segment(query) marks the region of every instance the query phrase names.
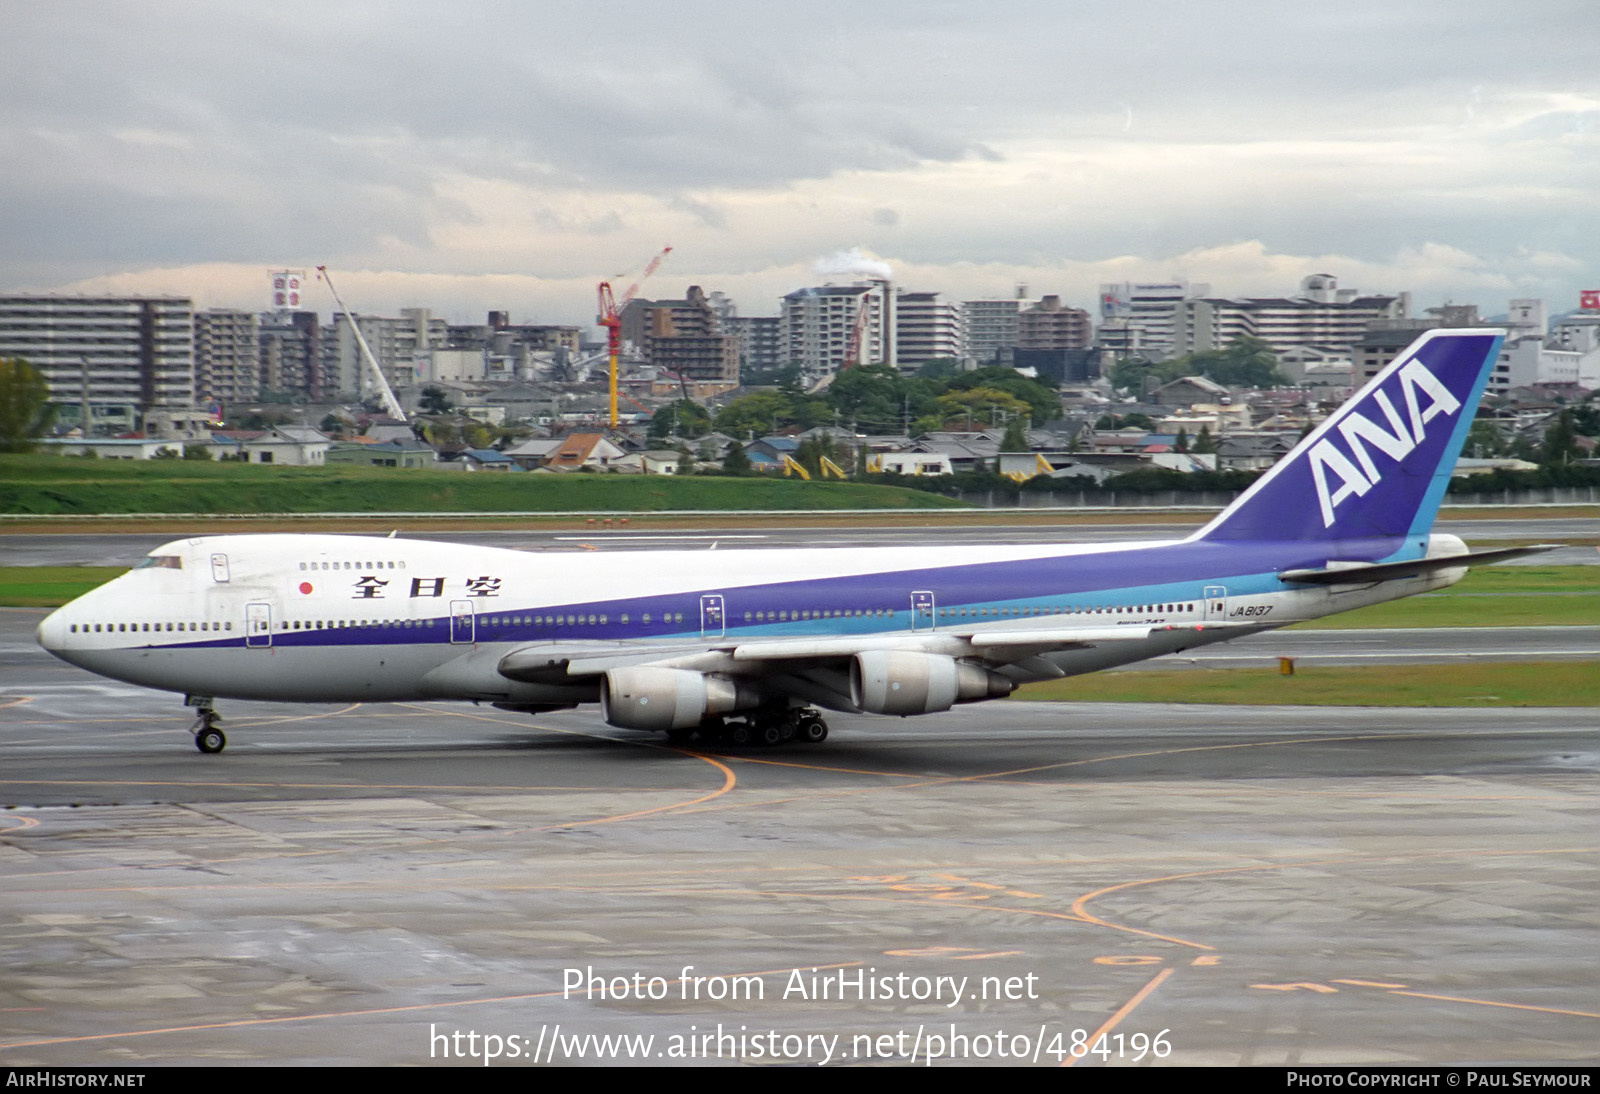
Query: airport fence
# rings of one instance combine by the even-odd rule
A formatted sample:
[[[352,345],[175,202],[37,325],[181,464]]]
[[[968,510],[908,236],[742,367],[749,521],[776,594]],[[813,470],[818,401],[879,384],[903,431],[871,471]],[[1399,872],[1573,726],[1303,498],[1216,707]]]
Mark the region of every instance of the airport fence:
[[[1168,490],[1147,491],[1045,490],[1030,489],[1016,492],[997,490],[963,492],[953,496],[970,505],[984,508],[1201,509],[1222,509],[1237,497],[1241,491],[1190,491]],[[1576,486],[1495,490],[1469,493],[1449,493],[1443,503],[1453,507],[1600,504],[1600,488],[1593,486]]]

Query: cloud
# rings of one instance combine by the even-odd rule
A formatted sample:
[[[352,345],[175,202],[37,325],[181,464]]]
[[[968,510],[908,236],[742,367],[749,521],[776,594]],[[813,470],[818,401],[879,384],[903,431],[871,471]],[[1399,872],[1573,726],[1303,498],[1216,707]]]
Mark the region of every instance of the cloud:
[[[1198,278],[1265,294],[1293,288],[1301,259],[1340,258],[1365,288],[1562,294],[1600,279],[1600,258],[1586,244],[1600,233],[1600,89],[1586,4],[1548,0],[1521,9],[1479,0],[1442,7],[1355,0],[1335,6],[1122,4],[1082,7],[1021,0],[1005,21],[969,4],[931,3],[917,9],[817,0],[802,19],[780,9],[622,4],[597,31],[591,6],[476,1],[444,7],[283,0],[269,9],[181,0],[99,6],[92,20],[70,5],[34,5],[14,12],[0,46],[9,81],[0,96],[0,286],[50,288],[104,275],[263,268],[278,262],[375,270],[374,297],[434,286],[454,300],[471,284],[566,300],[576,322],[593,312],[583,284],[675,244],[672,267],[704,285],[749,286],[748,312],[808,280],[817,251],[850,242],[925,288],[1008,293],[1015,280],[1089,287],[1108,270],[1186,267]],[[1062,41],[1118,43],[1063,61]]]

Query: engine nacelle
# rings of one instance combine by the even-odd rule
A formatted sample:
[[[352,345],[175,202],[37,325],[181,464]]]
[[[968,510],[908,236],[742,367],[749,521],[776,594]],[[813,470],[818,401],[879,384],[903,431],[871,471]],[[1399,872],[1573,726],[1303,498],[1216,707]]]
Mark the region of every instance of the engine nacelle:
[[[959,662],[949,656],[897,651],[868,651],[856,655],[850,668],[851,696],[856,706],[866,712],[901,716],[945,711],[957,703],[1005,696],[1014,690],[1015,682],[980,666]]]
[[[647,666],[612,670],[606,673],[601,690],[601,707],[604,720],[615,727],[646,730],[664,730],[690,728],[699,725],[705,718],[755,706],[758,698],[729,679],[687,670]]]

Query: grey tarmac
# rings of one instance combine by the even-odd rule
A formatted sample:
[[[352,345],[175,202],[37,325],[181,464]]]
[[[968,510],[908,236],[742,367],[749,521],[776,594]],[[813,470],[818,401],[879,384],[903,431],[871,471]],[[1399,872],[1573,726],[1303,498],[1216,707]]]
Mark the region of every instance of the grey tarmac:
[[[1600,735],[1590,710],[1248,708],[996,702],[908,720],[836,716],[825,744],[738,752],[669,747],[577,712],[529,718],[467,705],[301,707],[224,703],[231,746],[216,757],[194,752],[179,699],[94,678],[31,647],[32,612],[0,611],[0,907],[0,1060],[9,1066],[290,1063],[475,1065],[496,1044],[501,1067],[543,1060],[669,1063],[699,1045],[695,1063],[885,1063],[937,1054],[933,1062],[1040,1063],[1105,1029],[1104,1052],[1077,1065],[1141,1064],[1596,1063],[1600,1056],[1600,795]],[[564,991],[570,970],[588,970],[603,989]],[[783,997],[797,981],[832,994]],[[650,1043],[588,1041],[613,1034],[652,1037]]]

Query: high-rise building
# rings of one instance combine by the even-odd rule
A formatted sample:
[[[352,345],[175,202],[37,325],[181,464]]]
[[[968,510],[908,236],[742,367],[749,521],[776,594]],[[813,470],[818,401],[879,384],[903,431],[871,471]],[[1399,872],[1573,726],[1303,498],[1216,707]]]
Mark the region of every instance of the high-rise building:
[[[965,355],[982,367],[994,364],[1001,350],[1014,348],[1017,344],[1020,311],[1029,304],[1023,295],[1008,299],[986,299],[965,301],[961,306],[963,334],[965,341]],[[1019,286],[1019,294],[1026,290]]]
[[[965,353],[960,306],[936,292],[902,292],[895,293],[894,364],[902,370],[915,370],[930,360],[942,358],[961,359]]]
[[[1181,279],[1165,282],[1102,283],[1100,287],[1101,325],[1096,339],[1099,344],[1121,355],[1142,355],[1152,360],[1162,360],[1175,354],[1177,311],[1183,300],[1208,295],[1209,284],[1191,284]]]
[[[769,373],[784,367],[787,362],[783,356],[779,317],[774,316],[734,316],[725,321],[725,329],[738,339],[742,380],[747,383],[750,373]]]
[[[884,361],[890,352],[888,333],[885,329],[887,281],[847,286],[825,286],[800,289],[783,296],[780,323],[783,350],[787,363],[799,366],[804,376],[818,378],[835,372],[854,355],[854,364],[869,364]]]
[[[1304,278],[1297,296],[1276,298],[1213,298],[1185,299],[1178,306],[1175,350],[1178,355],[1220,349],[1242,336],[1258,337],[1278,353],[1297,347],[1313,347],[1351,352],[1361,343],[1366,328],[1373,322],[1406,318],[1410,297],[1405,293],[1390,295],[1360,295],[1354,290],[1340,290],[1333,275],[1317,274]]]
[[[131,404],[143,411],[156,407],[192,407],[195,393],[193,308],[191,299],[165,297],[65,296],[0,296],[0,356],[23,358],[45,376],[53,401],[80,404],[86,401]]]
[[[1542,337],[1547,333],[1548,321],[1545,303],[1540,299],[1514,299],[1509,301],[1506,326],[1516,335],[1532,335]]]
[[[262,314],[258,328],[260,360],[259,380],[262,391],[283,395],[298,395],[319,403],[337,393],[324,393],[322,381],[322,354],[323,330],[317,313],[312,311],[273,312]]]
[[[194,351],[197,400],[206,403],[217,401],[225,403],[254,400],[259,396],[261,367],[258,317],[253,313],[234,309],[212,308],[194,315]]]
[[[1019,312],[1016,347],[1031,350],[1051,350],[1082,349],[1088,347],[1091,341],[1091,327],[1088,313],[1081,309],[1064,306],[1057,295],[1047,295],[1034,305]]]
[[[632,300],[622,313],[622,337],[640,351],[647,365],[668,370],[685,379],[718,386],[736,386],[739,381],[740,357],[738,338],[722,329],[722,317],[699,285],[691,285],[682,300]],[[721,294],[715,294],[724,313],[731,308],[731,301]]]
[[[355,316],[356,323],[374,358],[386,375],[402,379],[415,373],[416,354],[446,347],[449,327],[445,320],[433,318],[429,308],[402,308],[400,317]],[[373,387],[373,381],[363,360],[355,333],[343,313],[334,313],[332,327],[324,332],[320,385],[323,398],[359,397]]]

